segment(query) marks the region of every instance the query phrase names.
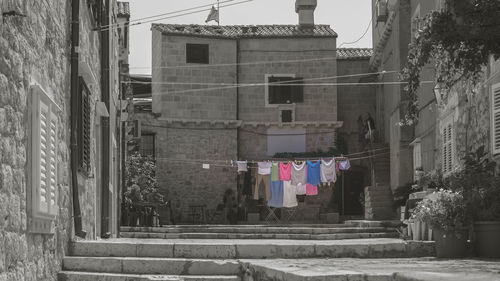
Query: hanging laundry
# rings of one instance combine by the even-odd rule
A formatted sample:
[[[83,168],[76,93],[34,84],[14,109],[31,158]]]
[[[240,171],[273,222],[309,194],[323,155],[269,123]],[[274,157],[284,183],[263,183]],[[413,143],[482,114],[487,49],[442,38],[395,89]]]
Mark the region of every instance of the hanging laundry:
[[[263,175],[267,175],[271,174],[271,169],[272,163],[270,162],[259,162],[258,165],[258,174]]]
[[[251,196],[252,194],[252,177],[251,172],[249,172],[247,171],[244,176],[244,180],[242,194],[244,195]]]
[[[284,190],[283,181],[270,181],[271,189],[271,197],[269,201],[268,199],[268,206],[272,207],[279,208],[283,207],[283,200]]]
[[[296,194],[299,195],[306,195],[306,184],[300,183],[298,185],[297,183],[296,190]]]
[[[291,181],[283,181],[283,191],[284,189],[283,198],[283,207],[288,208],[292,208],[298,206],[298,204],[296,194],[296,186],[292,186]]]
[[[314,163],[310,161],[307,161],[307,183],[311,184],[311,185],[316,186],[321,183],[320,168],[320,161],[317,161]]]
[[[270,183],[271,163],[269,162],[259,162],[258,165],[258,171],[254,188],[254,195],[253,197],[256,201],[260,198],[265,198],[265,200],[269,200],[271,198]],[[258,192],[261,191],[262,189],[262,192]]]
[[[298,164],[294,162],[292,162],[291,180],[292,184],[292,185],[296,185],[301,184],[305,185],[307,181],[307,172],[306,163],[304,162],[300,164]]]
[[[308,183],[306,186],[306,195],[311,196],[316,195],[318,194],[318,190],[317,186],[314,186]]]
[[[273,162],[272,164],[271,171],[271,180],[274,181],[278,181],[280,180],[279,175],[279,170],[280,172],[279,165],[281,163],[277,162]]]
[[[337,163],[339,163],[339,166],[340,170],[349,170],[350,168],[350,163],[348,159],[344,159],[346,160],[341,160]]]
[[[326,183],[335,182],[336,180],[336,169],[335,160],[333,159],[329,160],[331,161],[324,160],[326,159],[321,159],[321,169],[320,167],[321,173],[321,181],[322,183]]]
[[[248,170],[248,165],[247,161],[236,161],[238,169],[237,171],[238,173],[241,172],[247,172]]]
[[[290,162],[286,163],[280,163],[279,170],[279,179],[283,181],[290,181],[291,179],[291,170],[292,166]]]

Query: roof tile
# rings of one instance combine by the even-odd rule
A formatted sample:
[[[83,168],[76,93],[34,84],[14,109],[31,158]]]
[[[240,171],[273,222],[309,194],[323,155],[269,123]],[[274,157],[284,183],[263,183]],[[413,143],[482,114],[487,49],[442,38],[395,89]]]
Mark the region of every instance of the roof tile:
[[[345,60],[351,59],[370,58],[373,54],[373,49],[371,48],[338,48],[337,51],[337,58],[340,59],[347,59]]]
[[[337,37],[337,34],[331,29],[329,25],[317,25],[308,28],[304,28],[297,25],[252,25],[248,26],[238,25],[223,26],[207,25],[188,25],[166,24],[153,24],[152,28],[160,31],[165,34],[174,35],[195,35],[213,37],[240,38],[253,37]]]

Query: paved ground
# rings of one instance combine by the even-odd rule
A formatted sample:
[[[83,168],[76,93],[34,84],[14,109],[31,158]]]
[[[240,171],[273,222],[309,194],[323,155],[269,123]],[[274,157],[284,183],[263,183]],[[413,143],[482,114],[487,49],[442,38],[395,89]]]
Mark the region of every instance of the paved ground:
[[[446,281],[467,280],[474,281],[495,281],[500,280],[500,260],[479,260],[475,259],[459,260],[444,260],[433,258],[414,258],[412,259],[287,259],[265,260],[241,260],[255,273],[263,279],[292,281],[297,280],[321,281],[348,280],[376,280],[418,281],[422,280],[429,281]]]

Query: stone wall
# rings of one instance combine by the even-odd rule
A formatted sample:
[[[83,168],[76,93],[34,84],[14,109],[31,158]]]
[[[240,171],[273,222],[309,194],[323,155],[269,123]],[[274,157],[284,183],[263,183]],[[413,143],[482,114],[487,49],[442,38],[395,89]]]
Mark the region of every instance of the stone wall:
[[[152,82],[171,83],[180,83],[178,84],[153,84],[152,88],[154,104],[153,112],[161,113],[163,118],[196,119],[225,120],[236,119],[236,88],[220,84],[227,84],[231,85],[236,83],[236,44],[235,40],[197,37],[177,36],[167,36],[155,31],[153,42],[153,60],[161,60],[161,65],[154,63],[155,67],[166,67],[153,70]],[[186,43],[209,44],[209,64],[186,64]],[[209,85],[196,85],[196,83],[206,83]],[[195,83],[191,85],[186,83]]]
[[[338,85],[338,119],[344,122],[342,128],[339,129],[348,145],[348,149],[349,153],[356,153],[364,150],[364,145],[360,143],[359,138],[363,131],[358,122],[359,117],[365,118],[368,112],[375,120],[376,116],[376,97],[375,86],[369,85]],[[361,74],[369,72],[369,58],[363,59],[348,59],[338,60],[338,75],[341,76]],[[363,76],[354,76],[350,77],[340,78],[336,81],[339,83],[367,83],[362,80]],[[375,123],[376,130],[379,130],[379,124]]]
[[[4,17],[0,26],[0,280],[57,280],[56,274],[61,268],[62,258],[67,250],[67,242],[73,235],[73,231],[70,168],[70,50],[69,45],[71,9],[70,1],[61,0],[47,1],[28,1],[8,0],[0,3],[0,12],[17,11],[27,17]],[[31,138],[30,126],[31,98],[35,85],[48,94],[61,109],[58,113],[59,133],[57,137],[58,143],[57,167],[58,175],[58,213],[56,217],[54,234],[32,234],[29,227],[31,202],[26,199],[32,191],[28,167],[32,163],[28,149]],[[93,95],[93,101],[100,95],[98,75],[99,63],[99,39],[96,32],[89,32],[92,26],[86,2],[82,1],[81,5],[82,31],[81,59],[91,65],[97,80],[88,83]],[[88,238],[95,238],[95,179],[80,181],[80,198],[83,220],[83,227],[88,233]],[[95,160],[94,149],[91,157]]]
[[[278,122],[279,118],[278,106],[265,106],[265,80],[265,74],[291,74],[306,79],[303,83],[334,83],[335,79],[325,79],[309,80],[313,78],[333,77],[337,75],[336,53],[335,49],[336,43],[336,38],[287,38],[283,39],[275,38],[271,39],[241,39],[239,47],[241,65],[238,70],[239,83],[256,83],[262,85],[253,87],[243,87],[239,89],[239,119],[245,121]],[[295,104],[295,121],[337,121],[337,90],[335,86],[312,86],[306,85],[304,89],[304,102]],[[260,64],[247,64],[255,62],[271,62],[276,61],[276,63]],[[295,60],[306,60],[299,62],[278,62],[281,61],[293,61]]]

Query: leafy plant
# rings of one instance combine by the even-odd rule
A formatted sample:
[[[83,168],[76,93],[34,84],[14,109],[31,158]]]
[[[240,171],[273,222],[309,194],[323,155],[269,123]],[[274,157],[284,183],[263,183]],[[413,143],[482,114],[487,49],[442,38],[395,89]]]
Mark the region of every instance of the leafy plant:
[[[495,174],[496,162],[489,159],[483,145],[474,152],[467,153],[463,160],[464,162],[464,167],[461,171],[454,174],[446,179],[446,184],[451,189],[462,193],[466,201],[467,206],[475,220],[500,220],[500,176]]]
[[[409,195],[414,192],[417,192],[422,190],[419,186],[412,182],[411,182],[404,185],[397,187],[393,193],[394,201],[394,207],[396,208],[400,206],[404,206],[409,198]]]
[[[156,176],[156,161],[150,156],[147,157],[141,156],[138,152],[129,156],[126,162],[126,178],[127,190],[124,192],[125,202],[128,203],[144,201],[160,203],[164,203],[164,197],[159,191],[159,185]]]
[[[452,231],[469,226],[471,221],[471,217],[467,210],[464,196],[459,192],[455,192],[442,189],[433,193],[435,195],[419,202],[413,212],[412,219],[424,222],[428,224],[433,228],[438,229],[442,229],[446,231]]]
[[[401,74],[401,78],[408,82],[405,89],[410,99],[405,117],[401,124],[411,125],[418,121],[418,103],[417,92],[421,83],[420,74],[424,66],[432,61],[436,70],[435,81],[445,93],[459,81],[464,81],[464,86],[470,90],[474,89],[482,77],[482,69],[488,62],[491,54],[497,60],[500,56],[500,18],[498,14],[500,7],[500,0],[448,0],[447,4],[449,8],[442,11],[434,11],[426,15],[423,19],[423,24],[409,47],[407,63]]]

